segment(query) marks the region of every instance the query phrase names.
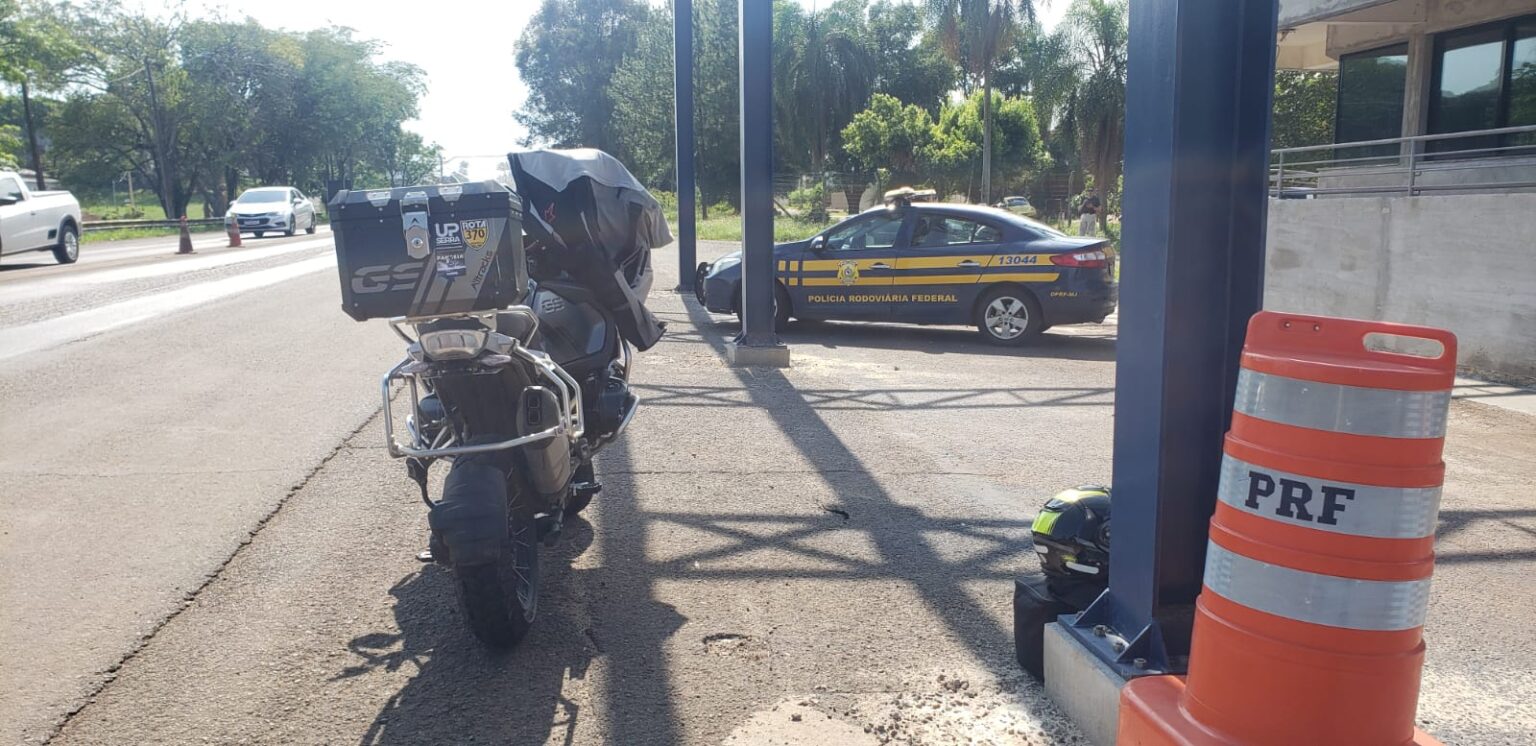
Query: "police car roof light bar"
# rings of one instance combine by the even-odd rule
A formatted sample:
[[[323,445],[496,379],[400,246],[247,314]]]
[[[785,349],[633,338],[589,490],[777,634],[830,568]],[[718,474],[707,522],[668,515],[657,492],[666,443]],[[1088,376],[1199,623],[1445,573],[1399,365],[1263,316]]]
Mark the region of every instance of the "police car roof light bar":
[[[933,189],[918,190],[911,187],[903,187],[887,191],[884,195],[884,201],[888,204],[893,204],[897,206],[907,206],[913,202],[932,201],[936,198],[937,192]]]

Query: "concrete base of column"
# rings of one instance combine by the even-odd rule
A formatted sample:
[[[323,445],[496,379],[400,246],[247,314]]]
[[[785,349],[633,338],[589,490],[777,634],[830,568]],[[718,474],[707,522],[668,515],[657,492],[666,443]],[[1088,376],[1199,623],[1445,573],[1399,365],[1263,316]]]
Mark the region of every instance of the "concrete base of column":
[[[1046,693],[1079,728],[1094,746],[1115,746],[1120,710],[1120,689],[1126,683],[1119,674],[1096,656],[1094,652],[1084,647],[1057,622],[1045,626],[1043,660]]]
[[[732,367],[766,367],[785,368],[790,367],[790,349],[784,345],[743,345],[731,340],[726,346],[727,360]]]

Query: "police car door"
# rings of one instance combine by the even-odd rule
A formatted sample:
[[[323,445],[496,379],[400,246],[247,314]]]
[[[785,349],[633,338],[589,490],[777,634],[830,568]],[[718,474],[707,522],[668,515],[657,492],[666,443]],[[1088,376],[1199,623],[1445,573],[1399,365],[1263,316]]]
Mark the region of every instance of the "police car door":
[[[892,292],[900,298],[893,304],[895,320],[925,323],[970,323],[970,311],[983,288],[980,284],[981,274],[999,248],[1000,231],[995,227],[972,219],[939,213],[918,215],[909,247],[899,253]]]
[[[787,267],[790,292],[795,315],[802,318],[854,319],[873,320],[889,318],[891,306],[889,294],[898,248],[904,235],[906,210],[873,213],[857,217],[813,239],[798,267]]]

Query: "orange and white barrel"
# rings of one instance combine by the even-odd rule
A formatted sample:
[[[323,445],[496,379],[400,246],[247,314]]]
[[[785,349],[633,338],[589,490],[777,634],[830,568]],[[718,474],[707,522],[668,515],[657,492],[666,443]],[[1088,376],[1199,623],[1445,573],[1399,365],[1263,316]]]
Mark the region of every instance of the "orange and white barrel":
[[[1210,743],[1387,746],[1436,743],[1413,726],[1424,650],[1422,635],[1433,565],[1433,543],[1444,471],[1442,452],[1456,357],[1455,337],[1443,330],[1366,321],[1262,312],[1250,321],[1211,526],[1203,586],[1197,605],[1187,680],[1153,677],[1132,681],[1122,692],[1120,744]],[[1371,336],[1428,340],[1439,349],[1428,357],[1370,347]]]

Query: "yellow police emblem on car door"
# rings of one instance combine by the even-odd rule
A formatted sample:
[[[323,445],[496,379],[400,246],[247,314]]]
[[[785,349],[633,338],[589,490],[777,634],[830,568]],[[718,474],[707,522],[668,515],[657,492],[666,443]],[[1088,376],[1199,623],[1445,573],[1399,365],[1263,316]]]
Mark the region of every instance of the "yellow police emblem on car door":
[[[842,262],[838,271],[838,277],[841,284],[845,286],[855,285],[859,278],[857,263],[851,260],[847,260]]]

